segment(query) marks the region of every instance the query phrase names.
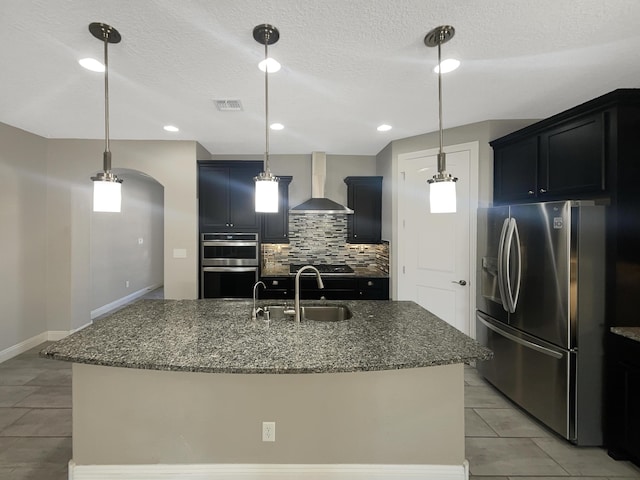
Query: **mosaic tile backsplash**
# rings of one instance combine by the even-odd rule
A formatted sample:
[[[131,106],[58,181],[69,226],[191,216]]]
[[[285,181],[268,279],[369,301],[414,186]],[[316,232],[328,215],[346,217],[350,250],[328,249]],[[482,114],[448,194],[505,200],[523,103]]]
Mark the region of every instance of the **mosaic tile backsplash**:
[[[386,272],[389,272],[389,245],[387,241],[381,244],[347,244],[347,216],[343,214],[294,214],[289,216],[289,244],[262,244],[263,263],[270,264],[340,264],[345,263],[355,267],[376,267]]]

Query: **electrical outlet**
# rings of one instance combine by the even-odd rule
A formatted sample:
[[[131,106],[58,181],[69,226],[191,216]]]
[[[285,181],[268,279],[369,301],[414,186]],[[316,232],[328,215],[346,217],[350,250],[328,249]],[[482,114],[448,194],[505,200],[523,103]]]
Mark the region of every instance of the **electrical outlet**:
[[[262,442],[275,442],[275,422],[262,422]]]

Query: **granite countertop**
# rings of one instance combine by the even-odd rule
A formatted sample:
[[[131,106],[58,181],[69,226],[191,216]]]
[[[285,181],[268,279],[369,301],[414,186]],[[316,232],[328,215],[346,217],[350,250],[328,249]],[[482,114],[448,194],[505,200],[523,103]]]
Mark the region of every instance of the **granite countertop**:
[[[338,276],[343,277],[376,277],[385,278],[389,276],[389,274],[378,268],[374,267],[363,267],[353,266],[354,273],[348,274],[347,273],[339,275],[335,274],[324,274],[329,278]],[[278,265],[274,266],[262,267],[260,274],[261,277],[277,277],[288,276],[295,277],[295,273],[290,273],[289,265]],[[302,274],[307,276],[313,275],[313,271],[305,272]]]
[[[47,347],[39,353],[42,357],[79,363],[145,369],[222,373],[323,373],[386,370],[451,364],[491,358],[492,352],[412,301],[303,301],[302,304],[346,304],[354,314],[352,319],[336,322],[305,321],[298,324],[291,320],[251,321],[250,316],[252,301],[206,300],[141,300]],[[262,300],[261,305],[277,303]]]
[[[611,332],[618,335],[640,342],[640,327],[611,327]]]

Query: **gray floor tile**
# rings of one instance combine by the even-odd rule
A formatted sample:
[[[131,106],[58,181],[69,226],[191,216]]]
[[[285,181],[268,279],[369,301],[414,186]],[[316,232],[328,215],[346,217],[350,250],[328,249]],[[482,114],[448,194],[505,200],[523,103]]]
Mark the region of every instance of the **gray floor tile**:
[[[474,475],[527,475],[536,476],[551,475],[564,476],[568,473],[541,449],[529,439],[513,438],[466,438],[466,456],[470,465],[470,473]]]
[[[481,376],[480,376],[475,369],[464,369],[464,377],[465,385],[478,386],[487,386],[488,382]]]
[[[509,478],[505,476],[478,476],[470,475],[468,480],[509,480]],[[546,480],[546,478],[542,478],[538,477],[538,480]]]
[[[66,362],[36,357],[27,357],[17,356],[0,364],[0,371],[7,369],[23,369],[27,368],[46,369],[71,369],[71,362]]]
[[[501,408],[497,409],[487,408],[477,409],[477,414],[501,437],[549,437],[551,434],[543,427],[533,420],[526,414],[515,408],[511,409]]]
[[[37,408],[71,408],[72,404],[72,393],[70,386],[44,386],[40,387],[28,387],[36,389],[33,393],[16,403],[14,406],[18,407]]]
[[[0,436],[3,429],[10,425],[30,411],[26,408],[18,408],[0,407]]]
[[[10,480],[11,478],[10,473],[15,469],[12,467],[1,467],[0,465],[0,479],[6,480]]]
[[[71,438],[47,437],[9,437],[7,438],[0,438],[0,446],[3,440],[9,439],[13,441],[7,445],[5,449],[0,448],[0,466],[6,466],[40,468],[45,469],[57,466],[60,468],[68,463],[72,456]]]
[[[586,448],[581,446],[577,448],[566,442],[554,437],[547,438],[534,438],[531,440],[562,466],[569,474],[577,476],[584,475],[615,476],[636,476],[640,475],[640,470],[633,466],[630,462],[616,461],[609,457],[604,449],[593,447]]]
[[[19,402],[37,391],[41,387],[23,386],[0,386],[0,407],[10,407],[15,406]]]
[[[498,392],[493,387],[487,386],[472,386],[468,385],[464,387],[465,397],[465,408],[512,408],[512,404],[507,400]]]
[[[498,437],[497,433],[471,408],[465,408],[465,436],[470,437]]]
[[[48,370],[44,371],[27,383],[25,384],[32,386],[58,386],[71,385],[72,379],[72,371],[67,369],[61,369],[59,370]]]
[[[35,436],[54,437],[71,437],[72,433],[72,418],[71,409],[67,408],[49,408],[45,409],[34,409],[29,411],[3,430],[0,430],[0,436],[37,437]]]
[[[43,372],[47,372],[49,370],[32,368],[22,368],[20,369],[6,369],[0,370],[0,386],[19,386],[24,385],[35,378]]]
[[[23,467],[13,468],[13,470],[5,480],[67,480],[68,477],[67,468],[59,468]],[[6,477],[0,477],[4,480]]]
[[[569,477],[564,476],[560,477],[554,476],[546,476],[542,477],[538,476],[516,476],[514,477],[509,477],[509,480],[608,480],[607,477],[580,476],[578,477],[573,476]],[[487,477],[482,477],[483,480]]]

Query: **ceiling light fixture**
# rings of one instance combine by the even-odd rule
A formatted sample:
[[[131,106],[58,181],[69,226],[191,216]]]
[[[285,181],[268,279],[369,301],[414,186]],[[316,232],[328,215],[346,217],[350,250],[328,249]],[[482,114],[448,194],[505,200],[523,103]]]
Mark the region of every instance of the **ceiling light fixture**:
[[[377,127],[377,131],[382,132],[390,131],[392,128],[392,126],[385,124],[381,124],[381,125]]]
[[[460,61],[456,59],[445,59],[433,68],[434,73],[439,73],[439,70],[442,69],[442,73],[448,73],[453,71],[457,69],[460,65]]]
[[[93,58],[83,58],[77,62],[84,68],[91,71],[100,73],[104,72],[105,68],[103,64],[99,61]]]
[[[278,131],[284,129],[284,125],[280,123],[272,123],[270,126],[271,129],[274,130]]]
[[[431,213],[456,213],[456,194],[455,183],[458,179],[450,174],[446,173],[446,155],[443,150],[442,100],[442,73],[439,68],[438,75],[439,117],[439,152],[437,156],[437,163],[438,173],[428,180],[430,187],[430,209]],[[424,42],[426,46],[431,47],[438,46],[438,65],[441,65],[441,45],[451,39],[455,33],[454,27],[446,25],[437,27],[430,31],[425,37]]]
[[[265,68],[265,147],[263,171],[255,179],[255,212],[277,213],[279,200],[278,197],[278,178],[271,174],[269,167],[269,120],[268,79],[269,69]],[[279,32],[276,27],[268,24],[263,24],[255,27],[253,31],[253,38],[259,43],[263,44],[265,48],[265,62],[268,58],[268,45],[276,43],[279,39]]]
[[[175,126],[171,125],[167,125],[163,127],[164,130],[170,132],[179,132],[179,128]]]
[[[264,72],[267,68],[269,73],[274,73],[278,72],[281,68],[281,64],[276,60],[272,58],[266,58],[259,62],[258,66],[260,70]]]
[[[108,61],[108,43],[118,43],[122,40],[119,32],[114,28],[106,24],[100,23],[90,23],[89,30],[94,37],[104,42],[104,54],[105,114],[105,150],[103,154],[103,171],[98,173],[90,179],[94,182],[93,212],[121,212],[121,186],[122,180],[111,172],[111,153],[109,147],[109,116]]]

